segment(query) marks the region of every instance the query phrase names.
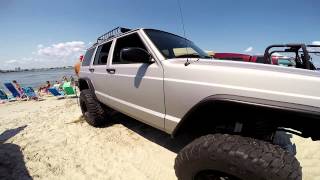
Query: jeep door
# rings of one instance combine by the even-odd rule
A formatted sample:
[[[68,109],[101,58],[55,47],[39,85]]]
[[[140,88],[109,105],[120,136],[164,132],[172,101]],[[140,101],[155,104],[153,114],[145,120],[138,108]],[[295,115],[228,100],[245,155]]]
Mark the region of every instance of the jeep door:
[[[128,62],[120,58],[120,53],[121,49],[131,47],[137,47],[142,48],[149,52],[150,52],[137,31],[128,35],[116,39],[113,52],[113,58],[107,66],[108,77],[103,94],[105,102],[113,108],[136,119],[137,119],[160,129],[164,129],[164,123],[165,109],[164,102],[163,79],[163,70],[161,64],[153,59],[154,62],[149,64],[147,63]]]
[[[112,44],[112,41],[109,41],[109,42],[99,45],[97,48],[93,62],[91,68],[91,77],[90,77],[93,83],[93,85],[95,89],[96,94],[99,93],[103,93],[105,88],[108,88],[107,83],[108,74],[106,70],[109,56],[109,52],[111,48]],[[102,97],[97,96],[97,98],[101,101],[103,101]],[[111,59],[111,54],[110,57]]]

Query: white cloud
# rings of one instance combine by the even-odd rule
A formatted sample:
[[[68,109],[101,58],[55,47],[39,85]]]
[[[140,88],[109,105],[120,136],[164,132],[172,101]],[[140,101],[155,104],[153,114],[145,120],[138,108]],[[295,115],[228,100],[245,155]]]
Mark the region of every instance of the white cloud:
[[[4,59],[4,63],[0,63],[0,69],[13,69],[16,67],[21,67],[22,69],[33,68],[56,67],[66,66],[73,65],[78,59],[80,55],[85,53],[85,50],[89,45],[82,41],[71,41],[69,42],[62,42],[54,44],[47,46],[40,44],[36,46],[34,51],[29,54],[31,55],[21,58],[17,58],[5,61]]]
[[[38,45],[38,55],[42,56],[55,57],[59,58],[63,57],[67,57],[72,55],[75,54],[83,53],[85,50],[85,43],[81,41],[72,41],[70,42],[66,42],[55,44],[50,45],[52,46],[44,47],[42,45],[42,47]]]
[[[18,61],[14,59],[10,60],[4,62],[7,64],[10,64],[15,63]]]
[[[320,45],[320,41],[313,41],[312,44],[315,45]]]
[[[245,52],[252,52],[253,51],[253,47],[251,46],[249,47],[248,48],[243,51]]]

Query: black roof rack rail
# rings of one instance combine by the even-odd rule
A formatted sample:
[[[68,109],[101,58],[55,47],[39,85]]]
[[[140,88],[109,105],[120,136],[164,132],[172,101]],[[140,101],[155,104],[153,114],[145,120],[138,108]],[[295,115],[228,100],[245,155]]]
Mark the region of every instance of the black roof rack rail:
[[[111,38],[115,36],[116,35],[118,35],[129,31],[132,29],[120,27],[117,27],[106,33],[97,38],[97,43],[99,43],[106,40]]]

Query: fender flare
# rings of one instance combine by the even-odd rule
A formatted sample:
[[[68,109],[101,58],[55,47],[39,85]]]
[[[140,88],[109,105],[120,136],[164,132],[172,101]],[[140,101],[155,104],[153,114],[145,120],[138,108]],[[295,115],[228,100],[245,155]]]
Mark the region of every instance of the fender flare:
[[[315,119],[319,119],[320,121],[320,108],[318,107],[311,106],[292,103],[283,102],[263,99],[233,95],[228,95],[222,94],[220,95],[215,95],[209,96],[205,98],[192,107],[184,116],[175,128],[172,134],[173,138],[176,135],[181,126],[186,120],[189,117],[202,106],[207,105],[207,104],[216,102],[235,103],[245,105],[254,106],[273,109],[288,111],[306,115],[311,117]]]
[[[94,92],[95,90],[93,85],[90,79],[86,77],[82,77],[84,78],[80,78],[78,79],[79,83],[79,87],[80,91],[84,89],[81,88],[81,83],[79,82],[84,81],[87,83],[89,89]]]

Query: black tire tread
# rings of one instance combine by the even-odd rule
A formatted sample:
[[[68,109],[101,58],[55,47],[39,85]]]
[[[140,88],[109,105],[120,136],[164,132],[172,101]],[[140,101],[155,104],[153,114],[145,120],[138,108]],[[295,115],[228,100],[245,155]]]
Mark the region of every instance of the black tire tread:
[[[100,103],[96,98],[93,93],[90,89],[84,89],[86,90],[82,90],[80,94],[80,101],[84,101],[85,102],[88,114],[89,115],[84,115],[87,122],[89,124],[95,127],[98,127],[103,125],[107,122],[106,121],[107,116],[105,111]]]
[[[175,160],[175,171],[178,178],[184,180],[193,178],[191,177],[186,177],[186,171],[185,166],[192,166],[193,163],[205,159],[210,159],[210,161],[214,161],[218,159],[228,163],[228,167],[238,168],[243,169],[242,173],[242,177],[248,175],[246,179],[250,179],[255,175],[254,179],[268,179],[291,180],[301,180],[301,168],[299,163],[296,158],[289,153],[285,151],[280,147],[260,140],[236,135],[220,134],[215,134],[213,135],[208,135],[200,137],[182,149]],[[233,175],[238,174],[235,171]]]

